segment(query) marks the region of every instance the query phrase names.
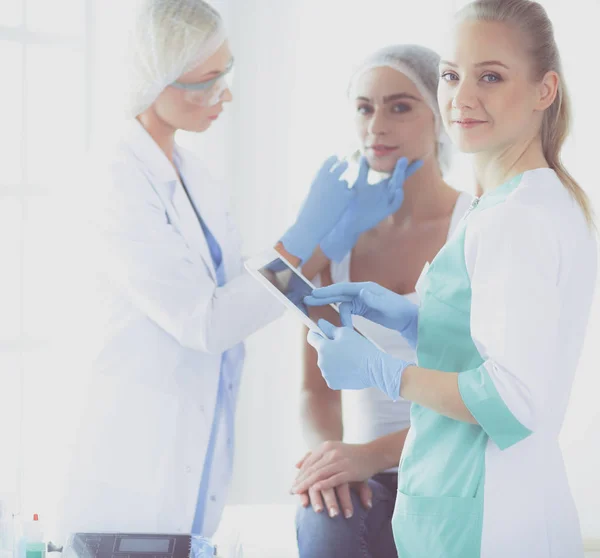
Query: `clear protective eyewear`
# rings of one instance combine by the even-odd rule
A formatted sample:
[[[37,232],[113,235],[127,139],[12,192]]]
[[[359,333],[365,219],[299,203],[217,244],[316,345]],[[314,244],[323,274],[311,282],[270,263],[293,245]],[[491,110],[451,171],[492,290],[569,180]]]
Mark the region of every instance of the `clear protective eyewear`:
[[[234,59],[232,58],[224,71],[215,77],[202,82],[190,83],[184,83],[177,81],[173,82],[171,86],[183,91],[185,100],[192,103],[204,106],[211,106],[215,105],[219,102],[223,92],[231,86],[233,71]]]

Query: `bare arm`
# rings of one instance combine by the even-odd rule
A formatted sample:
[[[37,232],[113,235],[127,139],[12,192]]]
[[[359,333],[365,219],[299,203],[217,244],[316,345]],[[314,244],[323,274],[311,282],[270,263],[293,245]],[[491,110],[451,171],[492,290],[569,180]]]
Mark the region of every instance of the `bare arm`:
[[[317,355],[315,350],[305,341],[304,352],[304,371],[301,392],[301,413],[304,437],[310,448],[314,448],[326,441],[342,441],[343,435],[341,396],[341,392],[331,390],[325,382],[317,365]]]
[[[376,439],[365,445],[366,449],[366,454],[373,456],[373,469],[377,472],[381,472],[394,467],[398,466],[408,433],[410,429],[407,428]]]
[[[427,369],[414,366],[409,366],[403,373],[400,391],[400,395],[405,399],[423,406],[455,420],[476,424],[477,422],[474,418],[465,404],[458,387],[458,373],[450,373]]]
[[[302,272],[305,277],[311,280],[319,274],[329,274],[329,267],[330,261],[326,255],[322,251],[320,247],[317,247],[310,259],[302,266]]]
[[[330,389],[323,378],[317,363],[317,353],[306,341],[307,328],[304,332],[304,355],[303,376],[301,390],[301,414],[305,439],[311,450],[326,441],[341,441],[343,437],[342,408],[341,392]],[[322,284],[332,284],[331,275],[328,267],[322,271]]]
[[[320,273],[324,272],[330,262],[326,255],[321,250],[318,246],[311,257],[302,267],[302,273],[307,279],[311,280]],[[275,247],[275,250],[294,266],[298,267],[301,262],[299,258],[289,253],[280,241]]]
[[[299,267],[301,260],[287,251],[281,242],[279,242],[275,245],[274,249],[280,254],[289,262],[295,267]]]

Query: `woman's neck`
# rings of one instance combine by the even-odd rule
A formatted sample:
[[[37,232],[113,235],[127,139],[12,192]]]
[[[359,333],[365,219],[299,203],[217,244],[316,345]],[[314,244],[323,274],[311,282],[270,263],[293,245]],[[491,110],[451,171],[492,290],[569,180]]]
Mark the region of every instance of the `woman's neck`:
[[[174,138],[176,130],[158,117],[152,106],[141,114],[137,118],[155,142],[165,154],[169,161],[174,165],[174,149],[175,143]]]
[[[544,156],[540,136],[525,140],[498,151],[477,153],[474,158],[476,178],[484,194],[496,188],[521,173],[538,168],[545,168],[549,166]]]
[[[449,206],[453,207],[458,193],[444,182],[437,160],[427,163],[413,175],[406,180],[404,186],[404,200],[400,209],[391,218],[390,224],[401,226],[408,220],[413,221],[424,221],[446,215]]]

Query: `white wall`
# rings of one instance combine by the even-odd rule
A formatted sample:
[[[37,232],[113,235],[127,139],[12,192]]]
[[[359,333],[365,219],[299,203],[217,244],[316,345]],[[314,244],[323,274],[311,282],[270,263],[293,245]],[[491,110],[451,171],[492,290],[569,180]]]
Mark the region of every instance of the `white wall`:
[[[447,24],[446,16],[465,1],[431,0],[420,2],[373,0],[369,3],[338,0],[287,0],[281,3],[268,0],[232,0],[233,43],[238,61],[234,95],[232,151],[234,203],[248,254],[268,247],[295,215],[317,166],[331,152],[346,149],[352,138],[344,92],[351,67],[370,51],[390,43],[417,42],[437,49]],[[290,502],[287,490],[293,471],[293,463],[303,452],[297,411],[300,370],[300,330],[289,316],[251,338],[239,411],[236,475],[230,500],[236,503]],[[574,134],[565,151],[565,161],[600,209],[597,173],[598,90],[597,45],[593,47],[600,18],[600,5],[597,0],[543,1],[553,19],[574,103]],[[585,537],[600,539],[600,414],[596,400],[600,391],[598,340],[600,336],[600,309],[598,297],[592,309],[592,322],[561,441]],[[457,188],[470,189],[472,179],[463,158],[451,178]]]
[[[558,0],[545,0],[545,5],[554,23],[573,103],[574,118],[573,134],[566,147],[564,155],[565,163],[589,194],[600,217],[600,182],[598,178],[598,131],[600,127],[598,96],[600,89],[600,76],[595,70],[599,50],[597,41],[598,33],[597,24],[600,20],[600,3],[596,0],[578,0],[574,2],[562,2]],[[597,399],[600,392],[600,346],[600,280],[597,287],[595,301],[591,309],[590,327],[572,394],[571,401],[561,439],[570,482],[579,511],[584,537],[600,541],[600,443],[600,413]]]
[[[233,201],[244,240],[244,250],[248,255],[257,253],[273,245],[290,221],[303,182],[297,176],[306,170],[305,166],[294,158],[292,141],[289,133],[295,114],[305,110],[293,102],[292,95],[296,82],[295,48],[298,32],[296,2],[233,1],[232,40],[237,62],[234,88],[232,154],[234,178]],[[247,344],[248,358],[241,393],[238,420],[236,472],[231,495],[234,503],[265,503],[290,501],[289,490],[293,465],[298,458],[300,434],[297,411],[298,401],[299,353],[301,333],[296,321],[287,316],[252,337]]]

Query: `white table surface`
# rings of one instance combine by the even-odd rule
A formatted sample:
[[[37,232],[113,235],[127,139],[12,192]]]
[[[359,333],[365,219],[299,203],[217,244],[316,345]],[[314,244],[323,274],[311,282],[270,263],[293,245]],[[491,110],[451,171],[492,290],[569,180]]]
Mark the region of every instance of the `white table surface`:
[[[241,545],[243,551],[242,558],[298,558],[295,529],[295,518],[296,508],[294,504],[288,505],[269,505],[229,506],[225,508],[219,528],[213,539],[219,550],[219,557],[228,558],[240,558],[233,552],[238,541]]]

